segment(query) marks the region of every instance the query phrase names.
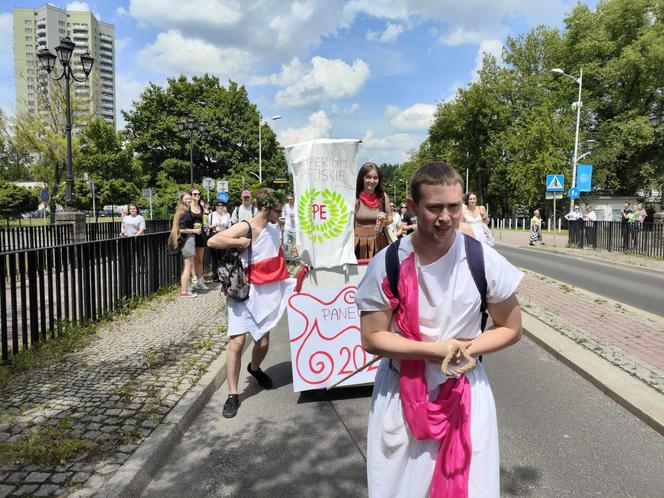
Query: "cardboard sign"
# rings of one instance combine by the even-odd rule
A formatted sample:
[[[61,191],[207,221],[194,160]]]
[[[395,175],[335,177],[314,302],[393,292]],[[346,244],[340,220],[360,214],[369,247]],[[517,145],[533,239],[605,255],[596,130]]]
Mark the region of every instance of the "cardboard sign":
[[[314,289],[309,291],[292,294],[288,301],[288,317],[294,391],[299,392],[307,390],[320,389],[330,386],[373,359],[374,355],[369,354],[361,347],[359,312],[355,303],[356,285],[350,285],[341,288]],[[378,361],[368,368],[339,385],[344,386],[373,383],[378,366]]]

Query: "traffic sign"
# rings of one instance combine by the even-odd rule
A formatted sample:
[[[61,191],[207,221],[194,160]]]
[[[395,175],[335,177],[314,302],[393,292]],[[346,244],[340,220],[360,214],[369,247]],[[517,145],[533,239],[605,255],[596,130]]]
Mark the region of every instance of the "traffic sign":
[[[142,198],[143,197],[150,199],[152,196],[152,189],[150,188],[143,188],[141,191]]]
[[[561,200],[563,197],[563,192],[551,192],[547,191],[546,193],[545,191],[545,198],[546,200],[550,200],[554,199]]]
[[[216,194],[216,198],[220,201],[225,203],[228,202],[228,198],[229,198],[228,192],[219,192]]]
[[[568,197],[571,199],[577,199],[579,196],[579,192],[578,188],[574,187],[573,187],[568,190]]]
[[[287,177],[274,177],[273,182],[273,183],[278,184],[288,184],[289,181]]]
[[[229,190],[228,181],[221,180],[217,180],[216,184],[216,188],[217,192],[228,192]]]
[[[45,202],[49,199],[49,194],[48,189],[44,188],[43,188],[40,193],[41,200]]]
[[[202,180],[202,184],[204,188],[208,190],[212,189],[214,185],[214,181],[212,178],[208,177],[204,177]]]
[[[555,174],[553,175],[547,175],[546,184],[546,190],[550,192],[562,192],[564,189],[564,176],[561,174]]]

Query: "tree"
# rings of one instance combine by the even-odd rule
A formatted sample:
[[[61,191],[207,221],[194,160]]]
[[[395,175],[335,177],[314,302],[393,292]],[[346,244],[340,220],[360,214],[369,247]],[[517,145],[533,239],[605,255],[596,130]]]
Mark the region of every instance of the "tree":
[[[199,182],[203,176],[231,181],[244,175],[247,182],[254,183],[253,177],[258,171],[258,137],[259,115],[255,105],[250,102],[245,87],[230,81],[225,89],[216,77],[205,75],[188,80],[185,76],[168,79],[166,89],[151,83],[143,92],[130,111],[123,113],[126,123],[125,136],[131,143],[138,156],[144,171],[148,173],[147,185],[156,185],[160,172],[166,172],[174,183],[184,184],[189,182],[189,168],[174,160],[189,161],[190,141],[189,131],[178,132],[177,123],[186,121],[189,115],[205,126],[205,132],[194,131],[193,149],[194,179]],[[285,175],[286,165],[275,136],[269,126],[262,125],[262,163],[264,180]]]
[[[23,213],[36,210],[38,203],[36,196],[27,188],[16,186],[9,182],[0,179],[0,217],[6,218],[19,217]]]
[[[121,179],[112,179],[103,181],[100,186],[97,186],[99,193],[99,198],[102,204],[107,205],[123,205],[132,202],[136,202],[140,195],[140,191],[133,183],[127,182]]]

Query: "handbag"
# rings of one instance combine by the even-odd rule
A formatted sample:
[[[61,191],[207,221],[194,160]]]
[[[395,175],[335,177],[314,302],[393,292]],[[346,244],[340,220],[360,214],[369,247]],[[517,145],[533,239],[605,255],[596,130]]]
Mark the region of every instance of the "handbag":
[[[237,249],[232,249],[224,251],[220,258],[219,266],[217,272],[219,279],[221,291],[226,297],[239,301],[245,301],[249,296],[251,271],[252,249],[252,231],[251,226],[247,220],[242,221],[248,224],[249,230],[248,237],[250,241],[248,249],[248,255],[247,272],[246,274],[240,256],[241,251]]]
[[[172,238],[170,235],[167,242],[166,253],[170,256],[176,256],[181,253],[181,249],[184,243],[184,236],[181,234],[178,235],[177,244],[174,248],[171,243]]]

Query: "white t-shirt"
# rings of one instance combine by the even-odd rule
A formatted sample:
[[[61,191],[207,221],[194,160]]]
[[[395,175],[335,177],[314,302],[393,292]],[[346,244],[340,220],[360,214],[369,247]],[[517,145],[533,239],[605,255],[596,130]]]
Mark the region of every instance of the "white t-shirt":
[[[422,341],[432,342],[455,338],[472,339],[481,333],[480,295],[474,282],[467,261],[463,234],[457,232],[455,241],[446,254],[433,263],[423,266],[416,260],[416,267],[418,272],[420,329]],[[487,286],[487,303],[498,303],[508,299],[516,290],[523,277],[522,273],[491,247],[483,244],[484,263]],[[385,265],[385,248],[370,261],[365,275],[359,285],[355,298],[359,311],[375,311],[392,309],[382,289],[382,283],[386,276]],[[427,361],[426,373],[428,386],[432,389],[446,380],[440,371],[440,365]],[[399,249],[399,258],[401,262],[413,252],[411,236],[409,235],[402,239]]]
[[[216,226],[216,233],[223,231],[230,227],[231,223],[231,215],[227,212],[223,212],[219,214],[214,210],[210,215],[210,226]]]
[[[245,207],[243,203],[239,205],[233,211],[231,218],[231,224],[235,224],[241,221],[246,220],[250,220],[254,215],[256,210],[255,206],[251,205],[249,207]]]
[[[141,229],[145,230],[146,225],[145,220],[143,216],[139,214],[135,216],[128,215],[124,216],[122,222],[122,226],[124,229],[124,236],[129,237],[136,236]]]
[[[588,221],[593,221],[593,222],[597,220],[597,216],[594,210],[593,211],[587,212],[585,218]]]
[[[292,205],[288,203],[284,203],[282,210],[282,218],[284,218],[284,228],[292,231],[296,230],[296,222],[297,210],[295,204]]]

